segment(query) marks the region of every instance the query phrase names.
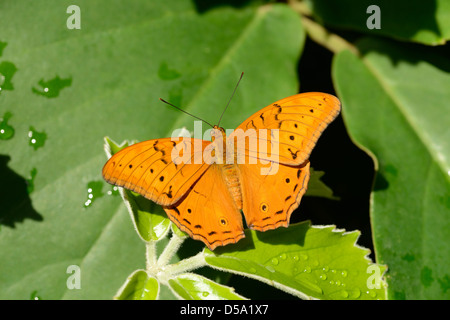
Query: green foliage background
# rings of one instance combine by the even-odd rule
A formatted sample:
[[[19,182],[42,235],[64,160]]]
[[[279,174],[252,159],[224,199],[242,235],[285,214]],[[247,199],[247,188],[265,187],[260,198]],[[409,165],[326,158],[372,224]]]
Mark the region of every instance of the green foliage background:
[[[280,3],[257,1],[112,1],[5,0],[0,3],[0,201],[0,299],[111,299],[132,272],[131,282],[142,281],[155,288],[155,281],[136,269],[145,268],[145,245],[137,235],[121,198],[101,179],[101,169],[106,159],[103,150],[103,136],[117,140],[144,140],[169,136],[175,128],[193,129],[192,119],[161,104],[157,99],[161,97],[210,122],[216,122],[241,72],[246,73],[223,121],[223,127],[233,128],[254,112],[274,101],[297,92],[320,91],[337,94],[342,103],[342,115],[324,133],[311,157],[312,167],[325,173],[321,179],[333,190],[334,197],[306,196],[291,222],[310,219],[313,225],[330,224],[349,230],[361,230],[358,244],[372,249],[371,259],[389,267],[386,274],[388,299],[449,299],[450,183],[450,51],[446,42],[450,37],[450,7],[448,1],[371,1],[349,0],[335,2],[315,0]],[[254,280],[203,269],[199,272],[204,276],[232,287],[246,298],[291,298],[268,285],[255,289]],[[79,265],[82,271],[82,290],[69,290],[66,286],[68,265]],[[73,3],[81,7],[81,30],[68,30],[66,8]],[[368,29],[366,8],[374,4],[381,8],[381,29]],[[188,239],[172,262],[197,253],[203,246]],[[172,279],[172,287],[186,286],[186,278]],[[161,286],[160,298],[174,298],[170,291]],[[167,240],[161,240],[156,249],[160,252]]]

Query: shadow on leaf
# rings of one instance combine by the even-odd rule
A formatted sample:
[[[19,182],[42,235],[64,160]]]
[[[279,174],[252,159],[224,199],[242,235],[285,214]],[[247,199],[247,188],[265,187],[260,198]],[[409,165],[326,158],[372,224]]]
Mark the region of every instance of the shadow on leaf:
[[[29,188],[27,180],[19,175],[8,167],[7,165],[11,158],[8,156],[0,155],[0,176],[2,177],[0,187],[0,202],[2,205],[0,212],[0,224],[11,228],[15,228],[15,223],[22,222],[26,219],[29,219],[37,221],[42,221],[43,217],[34,209],[28,192]]]

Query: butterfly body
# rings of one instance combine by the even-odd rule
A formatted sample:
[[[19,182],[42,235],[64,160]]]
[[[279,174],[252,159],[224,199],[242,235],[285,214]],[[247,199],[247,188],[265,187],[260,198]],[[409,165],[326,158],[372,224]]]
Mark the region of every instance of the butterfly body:
[[[238,174],[238,169],[236,165],[228,164],[224,164],[226,165],[222,165],[221,172],[222,170],[222,176],[224,180],[228,190],[237,208],[240,210],[242,209],[242,201],[243,203],[242,195],[242,191],[240,181]]]
[[[107,182],[133,190],[163,206],[171,221],[193,238],[202,241],[212,250],[219,246],[237,242],[244,236],[241,210],[244,215],[247,226],[258,231],[265,231],[283,226],[288,227],[291,213],[297,208],[306,189],[309,178],[309,155],[321,133],[340,111],[340,101],[333,96],[322,93],[306,93],[288,97],[266,107],[252,115],[227,137],[224,129],[215,125],[211,132],[212,141],[186,138],[167,138],[145,141],[126,148],[115,154],[103,167],[103,176]]]

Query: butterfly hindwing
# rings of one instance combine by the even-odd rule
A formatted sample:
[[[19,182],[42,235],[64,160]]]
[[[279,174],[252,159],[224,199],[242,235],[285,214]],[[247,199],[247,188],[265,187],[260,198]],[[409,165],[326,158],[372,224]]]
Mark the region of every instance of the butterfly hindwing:
[[[171,220],[183,231],[187,233],[193,238],[202,241],[212,250],[218,246],[222,246],[231,243],[235,243],[244,237],[242,218],[240,213],[229,193],[221,172],[221,168],[217,165],[213,163],[180,201],[173,205],[164,208]]]
[[[289,166],[271,162],[264,166],[247,164],[238,166],[243,198],[243,211],[246,221],[248,227],[260,231],[264,231],[277,228],[281,226],[288,227],[291,214],[299,205],[300,201],[306,190],[310,175],[308,160],[304,164],[296,166]]]

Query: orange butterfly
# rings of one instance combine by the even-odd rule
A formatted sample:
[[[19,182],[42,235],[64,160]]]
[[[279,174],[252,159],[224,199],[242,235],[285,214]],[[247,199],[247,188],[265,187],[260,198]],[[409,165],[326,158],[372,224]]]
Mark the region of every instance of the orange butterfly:
[[[103,167],[103,177],[109,183],[132,190],[162,206],[173,223],[193,238],[202,241],[212,250],[219,246],[235,243],[244,237],[241,211],[242,209],[248,227],[255,230],[264,231],[289,225],[290,215],[299,205],[301,199],[306,190],[309,179],[309,156],[319,137],[328,124],[334,120],[340,111],[340,102],[336,97],[323,93],[312,92],[294,95],[275,102],[252,115],[227,137],[223,128],[215,126],[211,133],[213,141],[185,138],[166,138],[150,140],[132,145],[113,155]]]

